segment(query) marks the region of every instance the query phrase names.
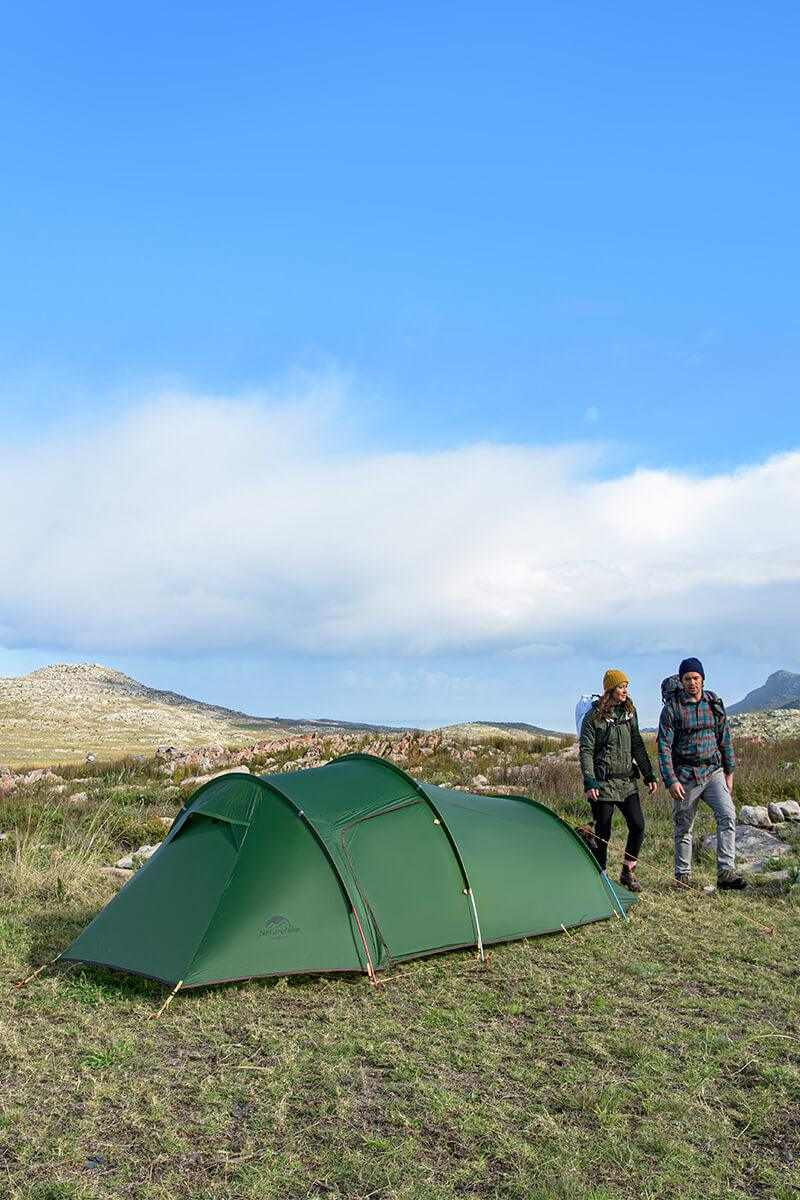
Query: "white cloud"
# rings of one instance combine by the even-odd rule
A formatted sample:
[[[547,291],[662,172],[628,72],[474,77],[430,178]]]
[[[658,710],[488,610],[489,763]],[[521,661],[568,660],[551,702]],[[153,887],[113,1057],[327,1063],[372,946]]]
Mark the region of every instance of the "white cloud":
[[[614,653],[670,650],[688,645],[797,655],[800,588],[800,453],[787,454],[723,475],[698,479],[671,471],[638,470],[611,480],[595,478],[600,453],[586,446],[543,449],[482,444],[441,452],[395,453],[355,452],[347,443],[347,408],[338,385],[306,384],[291,397],[256,395],[236,400],[173,394],[152,399],[103,429],[30,447],[5,465],[0,480],[4,564],[0,592],[0,643],[10,647],[46,645],[82,653],[195,652],[282,648],[305,652],[418,654],[478,649],[544,655],[553,646]]]

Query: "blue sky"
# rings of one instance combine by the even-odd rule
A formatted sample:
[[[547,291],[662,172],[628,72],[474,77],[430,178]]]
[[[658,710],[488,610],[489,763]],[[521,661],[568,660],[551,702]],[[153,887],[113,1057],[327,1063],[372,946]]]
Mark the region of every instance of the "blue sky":
[[[709,647],[722,686],[739,694],[774,667],[800,668],[791,614],[797,595],[799,306],[797,12],[788,5],[676,5],[657,11],[630,4],[344,6],[247,4],[154,6],[30,5],[7,14],[0,56],[3,186],[0,190],[0,404],[13,479],[43,500],[6,508],[7,583],[0,587],[0,670],[11,674],[54,659],[102,659],[153,682],[254,711],[432,723],[486,715],[567,725],[574,698],[615,654],[649,695],[687,637]],[[634,505],[652,540],[587,515],[607,505],[604,484]],[[427,506],[368,482],[389,472],[435,492]],[[259,490],[280,455],[292,464],[281,491]],[[340,501],[350,483],[370,513],[368,547],[354,506]],[[302,500],[321,476],[337,494],[307,512]],[[209,487],[224,499],[228,534],[199,499]],[[285,575],[293,528],[310,552]],[[237,582],[199,587],[222,559]],[[564,509],[588,503],[583,519],[559,526]],[[92,493],[97,456],[116,460]],[[502,534],[468,533],[473,512]],[[403,603],[403,571],[424,579]],[[83,593],[79,569],[82,553],[95,582]],[[760,533],[778,517],[781,537]],[[519,523],[506,524],[519,495]]]

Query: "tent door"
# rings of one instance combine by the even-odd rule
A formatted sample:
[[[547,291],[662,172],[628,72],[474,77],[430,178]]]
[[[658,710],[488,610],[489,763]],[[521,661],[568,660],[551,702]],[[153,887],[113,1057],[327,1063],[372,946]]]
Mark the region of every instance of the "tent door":
[[[420,800],[357,821],[343,832],[344,847],[389,956],[396,959],[453,946],[473,944],[475,936],[464,879],[446,832],[429,806]]]

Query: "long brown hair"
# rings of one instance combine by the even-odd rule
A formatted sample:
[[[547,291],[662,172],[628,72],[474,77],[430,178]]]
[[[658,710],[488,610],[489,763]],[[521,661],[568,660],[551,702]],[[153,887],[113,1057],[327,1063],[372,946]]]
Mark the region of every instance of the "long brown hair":
[[[604,720],[610,716],[617,703],[613,699],[613,694],[615,687],[605,692],[598,702],[595,712],[595,717]],[[632,715],[635,710],[635,706],[629,696],[622,704],[625,715]]]

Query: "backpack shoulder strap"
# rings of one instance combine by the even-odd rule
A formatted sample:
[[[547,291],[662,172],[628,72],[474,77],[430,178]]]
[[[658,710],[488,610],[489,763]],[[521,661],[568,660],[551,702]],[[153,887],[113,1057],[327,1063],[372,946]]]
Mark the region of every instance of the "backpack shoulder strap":
[[[714,719],[718,744],[721,738],[723,722],[726,720],[726,712],[724,704],[720,696],[711,691],[705,691],[704,693],[712,712]]]

